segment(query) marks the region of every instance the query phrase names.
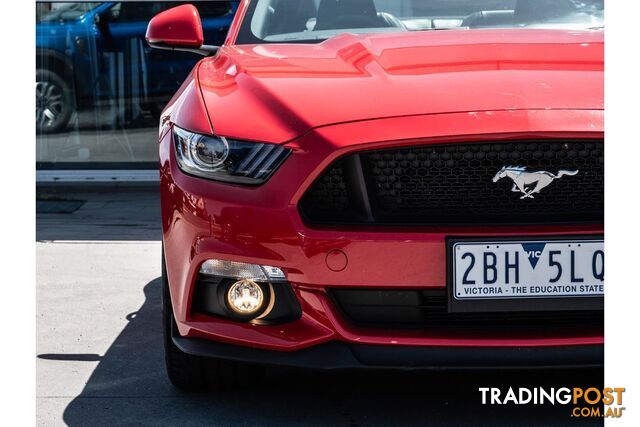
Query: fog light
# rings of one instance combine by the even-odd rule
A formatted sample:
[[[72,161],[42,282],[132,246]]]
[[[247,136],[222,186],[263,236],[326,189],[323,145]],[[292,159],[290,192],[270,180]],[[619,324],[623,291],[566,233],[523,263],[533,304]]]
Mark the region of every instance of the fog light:
[[[262,288],[255,282],[251,280],[244,279],[236,282],[231,286],[227,292],[227,301],[229,308],[239,314],[246,315],[256,314],[263,308],[264,296]]]

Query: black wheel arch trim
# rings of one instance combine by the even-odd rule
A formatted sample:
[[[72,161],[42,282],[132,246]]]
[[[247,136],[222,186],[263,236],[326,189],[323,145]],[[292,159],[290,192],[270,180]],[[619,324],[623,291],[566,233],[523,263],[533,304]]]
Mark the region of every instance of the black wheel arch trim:
[[[81,95],[77,89],[79,85],[78,79],[82,79],[82,76],[76,75],[73,60],[68,56],[56,50],[47,48],[36,48],[36,70],[41,69],[48,69],[41,64],[50,58],[63,65],[64,75],[60,77],[68,80],[71,84],[71,88],[73,93],[73,99],[76,106],[81,104]]]

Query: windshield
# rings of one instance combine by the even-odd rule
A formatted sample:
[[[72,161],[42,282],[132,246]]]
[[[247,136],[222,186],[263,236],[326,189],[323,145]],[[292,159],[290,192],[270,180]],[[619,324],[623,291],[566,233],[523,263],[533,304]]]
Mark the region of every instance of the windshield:
[[[101,3],[97,2],[83,2],[81,3],[69,3],[61,4],[51,3],[54,7],[53,9],[41,15],[38,22],[68,21],[77,19],[96,7]]]
[[[342,33],[398,32],[440,30],[466,30],[482,28],[538,28],[583,29],[602,27],[604,20],[603,0],[255,0],[251,4],[243,21],[237,40],[237,44],[300,42],[319,42]]]

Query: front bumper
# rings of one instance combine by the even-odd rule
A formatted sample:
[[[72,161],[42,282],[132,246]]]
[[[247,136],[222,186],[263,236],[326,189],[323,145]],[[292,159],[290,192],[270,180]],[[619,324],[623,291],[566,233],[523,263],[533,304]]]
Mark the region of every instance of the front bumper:
[[[602,112],[584,111],[501,112],[428,116],[379,120],[374,123],[336,125],[315,130],[287,145],[295,151],[267,183],[259,187],[244,187],[205,181],[182,174],[176,167],[170,133],[161,140],[160,154],[164,244],[174,312],[180,336],[175,341],[188,352],[196,352],[184,339],[216,341],[220,344],[247,347],[251,355],[259,350],[287,353],[274,358],[292,362],[303,349],[316,350],[322,355],[326,348],[347,348],[335,351],[348,355],[337,365],[367,364],[365,354],[395,353],[402,348],[417,358],[428,366],[441,365],[451,353],[456,365],[463,364],[466,357],[483,359],[475,349],[486,349],[487,354],[506,354],[517,359],[518,354],[544,354],[542,367],[556,357],[561,362],[565,354],[579,354],[603,345],[603,330],[547,330],[522,335],[516,332],[497,334],[473,330],[432,331],[427,328],[407,329],[361,328],[347,321],[331,300],[328,289],[341,287],[423,289],[444,289],[446,281],[446,239],[454,236],[481,237],[576,235],[603,234],[602,225],[509,227],[463,227],[451,228],[423,227],[374,229],[365,227],[337,229],[309,228],[301,219],[297,206],[301,196],[322,170],[336,158],[350,151],[401,144],[427,144],[431,141],[470,139],[479,140],[562,136],[580,138],[601,138]],[[194,285],[201,262],[211,258],[277,266],[285,272],[302,309],[302,317],[296,321],[278,325],[248,325],[191,311]],[[424,138],[424,129],[430,129],[431,135]]]
[[[536,368],[567,367],[575,368],[602,367],[604,362],[604,347],[599,345],[542,347],[476,347],[472,351],[458,347],[430,347],[418,346],[402,347],[350,344],[335,341],[296,351],[286,353],[275,351],[249,348],[206,340],[180,337],[173,337],[176,346],[186,353],[199,356],[257,364],[331,370],[336,369],[378,368],[387,369],[429,369]]]

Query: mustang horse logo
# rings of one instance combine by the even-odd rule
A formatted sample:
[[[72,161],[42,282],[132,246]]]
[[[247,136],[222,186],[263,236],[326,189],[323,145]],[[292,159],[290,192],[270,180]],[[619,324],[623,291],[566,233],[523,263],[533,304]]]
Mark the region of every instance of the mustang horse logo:
[[[566,175],[570,176],[574,176],[578,174],[580,170],[559,170],[557,175],[546,171],[541,171],[527,172],[525,167],[517,166],[504,166],[493,178],[494,183],[503,178],[508,177],[514,182],[512,189],[513,192],[519,192],[523,194],[519,199],[534,198],[533,194],[539,193],[543,189],[552,183],[556,179],[558,179]]]

